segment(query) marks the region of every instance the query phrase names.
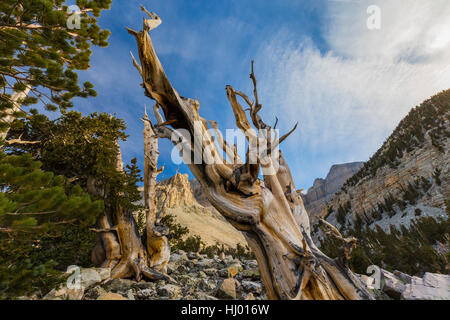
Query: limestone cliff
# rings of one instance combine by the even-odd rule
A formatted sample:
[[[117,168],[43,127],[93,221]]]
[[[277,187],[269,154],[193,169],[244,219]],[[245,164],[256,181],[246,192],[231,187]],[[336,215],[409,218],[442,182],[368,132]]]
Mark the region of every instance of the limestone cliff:
[[[363,166],[364,162],[353,162],[351,163],[337,164],[332,166],[325,179],[319,178],[315,179],[313,186],[309,188],[306,194],[302,195],[306,209],[311,219],[321,215],[324,210],[326,210],[326,202],[330,200],[337,191],[342,187],[345,182],[359,170]]]
[[[164,203],[168,215],[173,215],[176,222],[188,228],[191,235],[199,235],[206,245],[213,245],[217,242],[233,248],[239,243],[246,245],[246,241],[242,234],[227,222],[212,206],[204,195],[200,185],[195,179],[190,181],[187,174],[176,173],[175,175],[157,184],[156,190],[157,206],[159,210]]]
[[[391,224],[398,226],[403,225],[408,226],[410,221],[418,216],[446,216],[446,206],[450,198],[450,180],[449,176],[450,159],[449,155],[450,117],[450,89],[431,98],[412,110],[400,123],[383,145],[359,171],[345,183],[341,189],[327,204],[326,220],[340,227],[353,227],[358,219],[358,224],[366,224],[372,227],[377,224],[388,232]]]

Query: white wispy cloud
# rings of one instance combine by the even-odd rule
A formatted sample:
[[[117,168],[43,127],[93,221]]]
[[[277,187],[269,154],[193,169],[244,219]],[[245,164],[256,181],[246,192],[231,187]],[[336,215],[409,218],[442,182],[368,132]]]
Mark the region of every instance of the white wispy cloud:
[[[261,89],[267,113],[276,113],[284,125],[290,125],[299,120],[301,129],[288,142],[288,148],[302,150],[302,154],[290,152],[288,156],[299,185],[311,184],[305,165],[325,174],[331,163],[359,160],[367,160],[410,109],[435,93],[450,87],[450,2],[446,0],[422,1],[418,0],[386,1],[362,1],[358,3],[345,3],[329,2],[324,17],[325,24],[322,35],[328,47],[326,52],[319,50],[310,39],[295,39],[295,30],[280,30],[278,35],[263,45],[257,58],[261,68]],[[372,4],[378,5],[381,10],[381,30],[369,30],[366,26],[367,15],[366,8]],[[317,161],[311,165],[311,157],[315,157]]]

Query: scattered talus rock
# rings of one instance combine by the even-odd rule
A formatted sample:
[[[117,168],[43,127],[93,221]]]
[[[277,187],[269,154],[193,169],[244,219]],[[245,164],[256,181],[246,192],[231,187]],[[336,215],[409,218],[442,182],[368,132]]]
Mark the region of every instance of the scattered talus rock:
[[[173,254],[176,258],[170,261],[170,275],[177,283],[168,283],[164,281],[137,281],[130,279],[110,279],[91,284],[89,288],[76,291],[69,289],[64,285],[52,291],[42,299],[53,300],[166,300],[170,299],[195,300],[215,300],[219,299],[260,300],[267,299],[263,283],[260,278],[256,260],[241,260],[228,256],[222,258],[217,256],[210,258],[205,255],[198,255],[179,251]],[[450,276],[426,272],[422,278],[407,275],[398,271],[390,272],[380,268],[380,289],[373,289],[374,280],[365,275],[360,275],[361,280],[365,283],[377,299],[440,300],[450,300]],[[220,274],[219,270],[227,270],[232,267],[239,271],[234,277],[227,273]],[[103,271],[91,267],[88,272],[82,272],[89,269],[81,269],[81,274],[89,274],[93,271],[99,272]],[[20,297],[20,299],[40,299],[37,297]],[[236,268],[238,264],[242,268]]]
[[[182,292],[182,288],[179,286],[171,284],[167,284],[163,286],[158,288],[157,291],[158,295],[161,297],[166,297],[170,299],[179,299],[181,296]]]
[[[331,167],[325,179],[319,178],[314,181],[313,186],[309,188],[306,194],[302,194],[302,199],[303,197],[305,207],[310,217],[313,218],[321,216],[326,208],[326,202],[330,200],[337,191],[342,187],[345,182],[359,170],[363,166],[364,162],[351,162],[353,163],[336,164]]]
[[[158,183],[156,189],[157,206],[159,210],[163,204],[165,206],[167,214],[173,215],[176,222],[188,228],[191,235],[199,235],[206,245],[214,245],[217,243],[230,247],[235,248],[237,244],[246,245],[246,241],[243,235],[226,221],[208,201],[198,181],[194,180],[189,181],[188,175],[177,173],[172,177]]]
[[[128,299],[119,294],[110,292],[108,292],[98,297],[97,300],[128,300]]]
[[[45,300],[81,300],[87,290],[107,279],[110,278],[110,268],[82,268],[71,264],[66,270],[67,281],[58,287],[53,289],[42,298]]]
[[[410,284],[407,284],[405,290],[401,293],[401,298],[407,300],[450,300],[450,276],[441,274],[429,273],[425,273],[423,277],[424,278],[412,277]]]
[[[450,275],[431,273],[426,272],[422,278],[408,275],[398,271],[390,272],[381,268],[380,269],[380,280],[378,284],[381,287],[377,288],[375,279],[364,275],[360,275],[361,279],[367,286],[370,291],[379,299],[410,300],[450,300]]]
[[[218,286],[216,295],[218,298],[227,299],[236,299],[236,282],[234,278],[227,278],[222,281]]]
[[[148,282],[144,280],[138,282],[131,279],[111,279],[93,284],[80,295],[69,295],[66,291],[55,295],[55,289],[49,299],[73,299],[96,300],[139,300],[168,300],[181,299],[185,300],[246,299],[267,299],[263,285],[260,277],[256,260],[243,260],[235,258],[229,255],[221,257],[217,256],[209,257],[203,254],[193,253],[186,253],[180,250],[171,255],[168,271],[170,275],[177,283],[168,283],[164,281]],[[81,274],[91,274],[92,270],[101,271],[92,268],[88,269],[81,269]]]
[[[401,280],[394,275],[394,274],[382,269],[382,279],[383,291],[390,297],[394,299],[400,299],[402,294],[406,289],[406,284]]]

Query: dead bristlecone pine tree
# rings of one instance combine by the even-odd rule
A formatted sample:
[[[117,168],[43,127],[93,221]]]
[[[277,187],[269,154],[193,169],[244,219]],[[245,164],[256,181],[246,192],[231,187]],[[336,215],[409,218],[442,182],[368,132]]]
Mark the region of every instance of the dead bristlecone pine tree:
[[[245,161],[241,161],[236,151],[236,146],[230,146],[218,134],[217,145],[208,130],[208,122],[199,116],[199,101],[182,97],[171,85],[155,52],[149,32],[162,22],[157,15],[141,8],[150,18],[144,20],[143,31],[128,30],[136,39],[139,54],[140,64],[133,56],[133,63],[142,77],[145,94],[156,102],[155,114],[158,124],[153,127],[159,136],[169,138],[181,152],[182,157],[202,186],[210,202],[234,227],[243,232],[252,250],[256,256],[269,299],[374,299],[357,276],[343,263],[343,259],[332,259],[322,253],[311,240],[309,219],[301,198],[296,189],[290,170],[278,146],[295,128],[278,139],[275,129],[266,124],[258,113],[262,107],[258,99],[257,84],[252,61],[250,77],[253,83],[254,101],[230,86],[226,86],[226,93],[235,117],[237,127],[244,133],[250,147],[258,142],[259,148],[257,152],[252,148],[248,149]],[[251,124],[239,101],[238,96],[248,105]],[[212,128],[218,132],[217,124],[212,121],[208,121]],[[227,154],[228,162],[222,155],[222,151]],[[258,179],[260,168],[263,180]],[[162,108],[163,115],[158,112]]]
[[[164,212],[164,206],[157,212],[155,204],[155,195],[156,177],[164,168],[156,168],[159,154],[158,147],[158,138],[146,112],[143,119],[144,125],[144,182],[145,226],[144,235],[140,235],[132,210],[124,208],[119,202],[105,200],[105,210],[98,220],[96,229],[91,229],[99,233],[99,239],[92,253],[92,260],[95,265],[103,267],[111,268],[111,278],[135,278],[139,281],[143,276],[151,280],[166,280],[170,282],[175,282],[167,273],[167,266],[170,256],[170,249],[167,237],[168,228],[164,226],[160,222]],[[91,194],[105,195],[104,190],[98,189],[95,182],[92,178],[88,183]],[[117,143],[118,152],[116,162],[116,170],[123,171],[123,164],[119,147]]]

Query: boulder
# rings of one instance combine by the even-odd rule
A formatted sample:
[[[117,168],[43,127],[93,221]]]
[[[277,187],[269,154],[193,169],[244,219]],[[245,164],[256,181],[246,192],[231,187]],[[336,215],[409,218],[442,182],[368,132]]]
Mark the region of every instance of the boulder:
[[[406,288],[406,285],[400,280],[392,273],[383,269],[381,269],[382,281],[383,285],[381,290],[385,293],[390,297],[394,299],[400,299],[401,295]]]
[[[228,278],[229,276],[229,272],[228,268],[224,268],[220,270],[219,269],[218,273],[220,277],[224,278]]]
[[[197,252],[189,252],[187,255],[187,257],[191,260],[198,259],[200,256],[201,255]]]
[[[91,300],[95,300],[102,295],[106,294],[107,292],[100,286],[96,286],[86,291],[84,295],[84,299]]]
[[[155,291],[156,289],[156,283],[154,282],[148,282],[141,280],[141,281],[132,285],[132,289],[133,288],[139,291],[140,290],[144,290],[149,289]]]
[[[231,299],[236,299],[236,283],[234,279],[232,278],[227,278],[221,282],[217,288],[216,295],[218,298],[230,300]]]
[[[183,253],[172,253],[170,256],[170,262],[180,262],[188,260],[188,258],[185,252],[181,252]]]
[[[247,260],[245,263],[248,268],[256,268],[256,269],[258,268],[258,264],[256,260]]]
[[[170,299],[179,299],[182,293],[181,287],[171,284],[167,284],[157,289],[158,296],[159,295],[163,297],[166,297]]]
[[[106,291],[117,292],[125,292],[133,286],[136,285],[136,282],[131,280],[125,279],[114,279],[112,280],[107,282],[103,287]]]
[[[251,281],[249,281],[243,280],[241,284],[243,289],[247,292],[259,294],[262,292],[262,285],[259,283]]]
[[[244,278],[248,278],[254,280],[260,280],[261,276],[260,275],[259,269],[255,268],[257,269],[251,269],[243,270],[240,275]]]
[[[210,259],[206,258],[208,259],[203,259],[199,260],[196,264],[197,266],[205,268],[209,268],[212,267],[215,261],[212,259]]]
[[[138,300],[150,300],[154,298],[155,295],[156,297],[156,291],[152,289],[144,289],[136,292],[135,297]]]
[[[52,289],[48,294],[44,296],[43,300],[81,300],[83,297],[84,293],[84,289],[83,287],[76,289],[70,289],[64,285],[60,287]]]
[[[406,289],[402,292],[401,298],[405,300],[450,300],[450,276],[441,274],[431,273],[426,272],[423,278],[415,277],[411,277],[411,283],[406,285]]]
[[[206,268],[208,269],[204,269],[203,271],[206,275],[211,276],[218,276],[219,272],[217,269],[213,268]]]
[[[195,293],[195,299],[200,300],[218,300],[218,298],[214,297],[203,292],[199,292]]]
[[[95,268],[95,269],[98,273],[102,281],[109,279],[110,279],[111,275],[111,269],[109,268]]]
[[[99,273],[96,269],[92,268],[85,268],[81,269],[81,284],[85,289],[89,288],[102,281],[102,279]]]
[[[214,282],[213,284],[213,281],[210,281],[206,279],[202,279],[198,284],[197,287],[199,290],[209,292],[214,290],[216,286]]]
[[[393,273],[396,277],[406,284],[410,284],[411,283],[412,277],[409,275],[401,272],[397,270],[396,269]]]
[[[128,299],[119,294],[111,292],[106,292],[108,293],[103,294],[96,299],[98,300],[128,300]]]

